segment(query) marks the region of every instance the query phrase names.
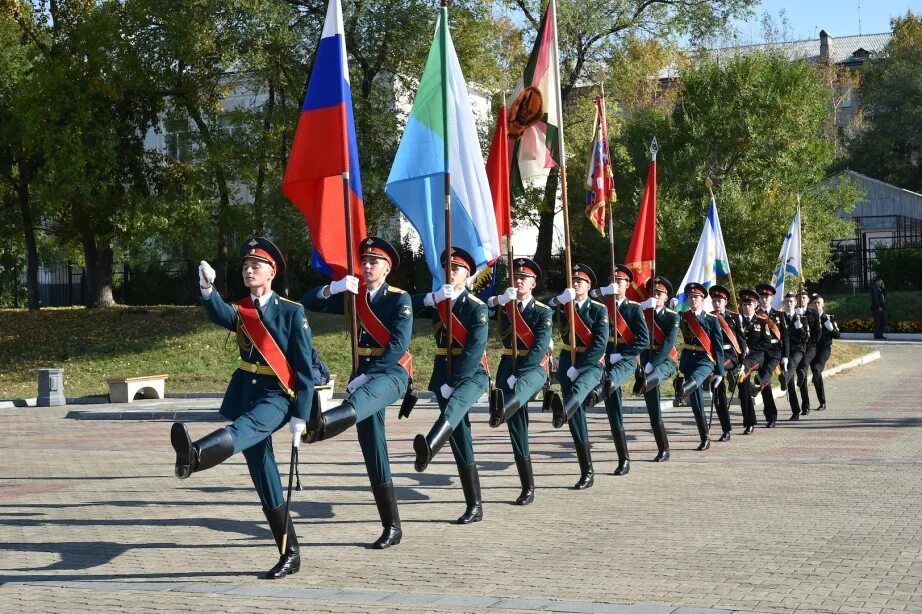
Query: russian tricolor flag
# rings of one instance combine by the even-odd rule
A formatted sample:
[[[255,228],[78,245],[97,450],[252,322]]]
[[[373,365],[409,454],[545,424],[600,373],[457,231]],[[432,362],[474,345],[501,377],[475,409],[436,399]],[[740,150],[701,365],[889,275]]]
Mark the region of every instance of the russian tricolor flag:
[[[359,270],[358,244],[366,234],[363,200],[343,25],[342,8],[339,0],[330,0],[320,40],[282,184],[282,191],[300,210],[307,221],[314,250],[312,260],[315,266],[337,278]],[[355,261],[351,267],[347,261],[343,176],[348,171]]]

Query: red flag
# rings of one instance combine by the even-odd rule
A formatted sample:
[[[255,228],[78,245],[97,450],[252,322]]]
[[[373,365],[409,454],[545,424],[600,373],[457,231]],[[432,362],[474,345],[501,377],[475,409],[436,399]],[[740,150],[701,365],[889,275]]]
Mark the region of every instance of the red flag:
[[[652,276],[655,266],[656,236],[656,196],[657,188],[656,159],[655,154],[650,165],[642,200],[630,245],[625,258],[625,264],[634,272],[634,279],[626,294],[631,300],[640,301],[648,299],[647,282]]]
[[[506,107],[500,107],[495,132],[486,163],[486,172],[491,191],[496,219],[498,237],[501,251],[506,237],[512,234],[510,192],[510,161],[508,144],[509,142],[507,130],[507,111]]]

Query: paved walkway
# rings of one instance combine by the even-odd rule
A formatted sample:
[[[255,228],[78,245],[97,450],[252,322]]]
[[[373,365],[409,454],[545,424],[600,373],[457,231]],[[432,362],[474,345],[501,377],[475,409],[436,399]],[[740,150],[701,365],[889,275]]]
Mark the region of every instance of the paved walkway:
[[[604,412],[589,415],[597,474],[595,487],[578,493],[569,489],[579,475],[568,432],[551,429],[549,415],[534,414],[532,423],[537,492],[535,504],[524,508],[509,505],[519,489],[505,428],[489,429],[483,411],[472,415],[485,502],[485,521],[465,527],[448,524],[463,511],[463,498],[450,452],[445,450],[423,475],[413,471],[412,437],[432,425],[434,410],[419,407],[408,421],[388,415],[392,460],[404,524],[404,543],[385,552],[367,549],[380,527],[354,435],[302,448],[302,491],[291,504],[303,550],[303,572],[277,583],[257,577],[278,558],[241,457],[182,482],[173,477],[168,421],[74,419],[76,407],[0,410],[0,611],[331,611],[541,611],[651,613],[715,611],[806,612],[922,611],[922,426],[916,391],[905,383],[919,381],[922,345],[886,346],[881,360],[828,380],[829,410],[742,437],[738,413],[734,438],[699,454],[695,428],[688,407],[666,412],[674,459],[666,464],[649,463],[656,450],[644,413],[627,415],[633,466],[629,477],[612,477],[616,459]],[[201,421],[218,402],[205,399],[144,404],[150,412],[189,408],[187,415]],[[276,438],[279,462],[288,470],[287,436]],[[193,422],[189,429],[199,437],[217,426],[214,422]]]

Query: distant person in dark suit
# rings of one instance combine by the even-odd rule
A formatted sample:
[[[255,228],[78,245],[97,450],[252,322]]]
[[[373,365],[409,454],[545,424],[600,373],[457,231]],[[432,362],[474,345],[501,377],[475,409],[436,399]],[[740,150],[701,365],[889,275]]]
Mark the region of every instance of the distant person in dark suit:
[[[886,323],[886,291],[883,280],[877,275],[872,282],[871,291],[871,309],[874,319],[874,339],[885,339],[884,334],[884,330]]]

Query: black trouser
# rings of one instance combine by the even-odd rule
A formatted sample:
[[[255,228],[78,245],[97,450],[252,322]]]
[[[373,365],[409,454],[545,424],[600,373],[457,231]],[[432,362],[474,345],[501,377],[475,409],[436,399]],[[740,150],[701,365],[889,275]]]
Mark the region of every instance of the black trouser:
[[[805,349],[798,348],[790,351],[790,353],[787,372],[782,372],[781,377],[785,379],[787,388],[787,394],[793,416],[801,414],[801,408],[797,393],[797,387],[802,381],[802,373],[800,369],[804,361]]]
[[[769,349],[764,351],[764,359],[761,366],[758,371],[759,382],[766,385],[761,392],[763,403],[763,413],[767,421],[776,421],[778,413],[774,399],[771,384],[772,377],[782,358],[782,351],[780,347]]]
[[[725,376],[723,380],[712,393],[714,396],[714,405],[721,427],[723,434],[732,431],[732,426],[730,417],[728,396],[727,391],[727,378],[734,377],[733,373],[739,363],[733,359],[729,359],[725,361]]]
[[[831,352],[831,346],[823,348],[817,348],[815,357],[810,363],[810,367],[812,374],[812,379],[819,404],[825,405],[826,399],[822,374]]]
[[[810,409],[811,404],[810,402],[808,384],[808,375],[811,370],[811,365],[817,353],[817,347],[814,345],[808,345],[806,350],[796,370],[797,386],[800,391],[800,407],[802,412],[805,409]]]
[[[757,422],[754,400],[751,393],[752,388],[751,379],[752,373],[761,369],[763,363],[765,359],[765,353],[761,350],[754,350],[750,349],[743,362],[743,368],[746,376],[743,382],[739,385],[737,393],[740,401],[743,418],[743,427],[756,426]]]
[[[886,324],[886,313],[885,309],[877,309],[874,313],[874,338],[878,339],[883,337]]]

